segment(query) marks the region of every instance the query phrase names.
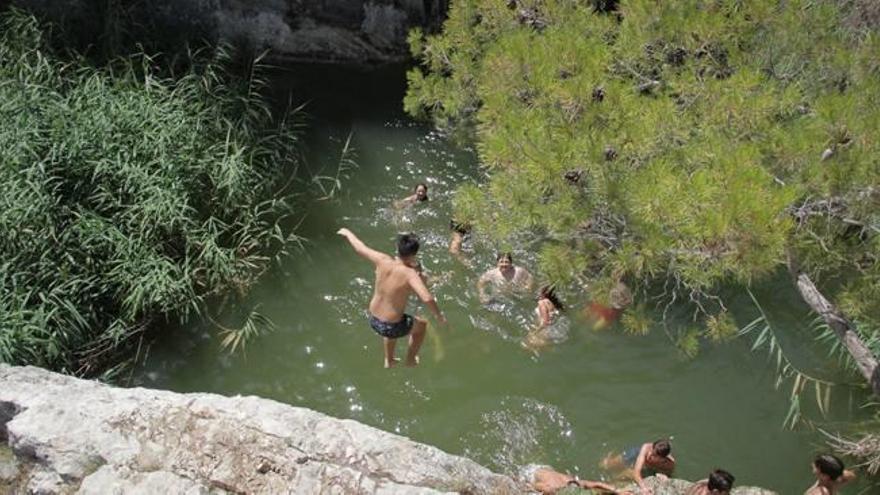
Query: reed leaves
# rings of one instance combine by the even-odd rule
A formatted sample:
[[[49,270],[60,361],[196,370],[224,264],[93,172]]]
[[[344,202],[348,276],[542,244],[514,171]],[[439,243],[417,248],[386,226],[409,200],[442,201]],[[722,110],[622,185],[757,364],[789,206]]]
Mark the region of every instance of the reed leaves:
[[[201,312],[207,298],[230,292],[244,292],[275,258],[297,240],[283,226],[284,217],[293,213],[289,198],[278,195],[283,181],[296,171],[296,120],[287,115],[279,124],[260,95],[265,83],[256,60],[248,77],[240,80],[228,74],[229,55],[222,49],[192,53],[188,72],[165,78],[145,53],[118,59],[99,69],[80,59],[65,62],[52,51],[35,19],[15,11],[0,16],[0,180],[4,192],[0,197],[0,362],[30,364],[92,376],[119,362],[152,321],[182,320]]]

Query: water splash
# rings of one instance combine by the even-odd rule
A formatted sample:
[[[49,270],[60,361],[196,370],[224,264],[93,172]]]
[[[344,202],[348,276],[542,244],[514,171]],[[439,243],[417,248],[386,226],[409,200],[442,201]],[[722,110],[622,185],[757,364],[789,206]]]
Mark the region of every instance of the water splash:
[[[525,464],[558,464],[564,456],[565,451],[574,447],[574,438],[572,426],[561,411],[554,406],[531,398],[515,397],[505,397],[497,408],[482,414],[480,421],[481,431],[462,437],[461,442],[465,446],[465,455],[496,470],[513,475]]]

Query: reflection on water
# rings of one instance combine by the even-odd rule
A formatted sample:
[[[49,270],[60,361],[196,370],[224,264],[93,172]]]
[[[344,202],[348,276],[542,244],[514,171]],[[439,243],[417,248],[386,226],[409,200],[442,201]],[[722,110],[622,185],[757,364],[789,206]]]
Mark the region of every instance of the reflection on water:
[[[473,151],[451,145],[439,135],[400,116],[401,73],[336,75],[313,85],[329,93],[313,95],[312,110],[329,110],[311,122],[308,157],[312,164],[331,162],[350,132],[359,165],[336,198],[307,205],[300,233],[309,239],[306,250],[294,254],[264,280],[238,309],[243,312],[256,305],[277,324],[277,330],[251,343],[244,354],[229,356],[220,350],[215,330],[201,325],[171,331],[167,340],[154,348],[139,380],[144,385],[176,390],[258,395],[356,420],[470,457],[494,469],[511,473],[522,463],[550,464],[559,469],[597,478],[596,465],[609,450],[673,435],[679,476],[696,480],[718,465],[736,474],[738,483],[764,485],[785,493],[801,493],[810,483],[809,461],[821,439],[814,431],[782,431],[781,424],[789,406],[786,394],[773,390],[775,376],[766,356],[751,352],[748,340],[704,347],[694,361],[678,356],[660,327],[640,338],[613,330],[597,331],[581,317],[587,303],[579,293],[560,291],[568,310],[546,334],[548,343],[536,354],[521,344],[535,324],[534,293],[484,306],[477,301],[476,280],[495,263],[495,248],[476,230],[465,243],[463,256],[449,254],[451,200],[455,186],[480,178]],[[451,323],[448,329],[429,328],[419,368],[382,369],[381,342],[365,322],[374,269],[334,233],[345,225],[375,249],[392,252],[397,232],[416,231],[423,242],[420,257],[435,296]],[[788,285],[755,288],[781,332],[787,351],[804,363],[826,363],[804,335],[811,318]],[[728,305],[741,326],[756,316],[747,295],[732,294]],[[396,210],[392,203],[409,195],[417,182],[428,183],[430,202]],[[537,273],[532,237],[524,236],[513,253],[517,263]],[[835,390],[834,419],[850,418],[848,390]],[[690,310],[672,311],[670,324],[692,325]],[[340,95],[363,95],[357,101]]]

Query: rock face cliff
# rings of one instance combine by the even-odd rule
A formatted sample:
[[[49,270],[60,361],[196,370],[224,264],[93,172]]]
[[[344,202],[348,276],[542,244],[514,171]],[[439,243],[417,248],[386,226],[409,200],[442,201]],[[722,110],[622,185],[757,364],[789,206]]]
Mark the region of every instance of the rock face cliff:
[[[136,0],[127,2],[107,0],[12,0],[12,4],[73,28],[86,43],[95,43],[98,38],[120,34],[120,30],[139,38],[151,38],[171,42],[210,40],[227,42],[259,51],[270,49],[274,56],[297,61],[357,63],[362,64],[403,60],[409,55],[405,37],[411,28],[420,27],[428,31],[438,30],[445,18],[449,0]]]
[[[185,394],[143,389],[122,389],[56,374],[33,367],[20,368],[0,365],[0,438],[9,448],[0,451],[0,493],[93,494],[124,493],[218,493],[315,494],[319,493],[408,494],[454,493],[505,494],[521,492],[513,479],[493,473],[471,461],[350,420],[339,420],[313,411],[255,397],[225,397],[208,394]]]
[[[522,482],[494,473],[472,461],[350,420],[336,419],[317,412],[255,397],[226,397],[210,394],[183,394],[138,388],[122,389],[66,376],[31,367],[13,367],[0,364],[0,494],[152,494],[157,493],[194,494],[403,494],[422,495],[444,493],[500,495],[530,492]],[[656,495],[682,495],[692,484],[682,480],[650,480]],[[734,495],[774,495],[768,491],[748,487],[734,489]]]

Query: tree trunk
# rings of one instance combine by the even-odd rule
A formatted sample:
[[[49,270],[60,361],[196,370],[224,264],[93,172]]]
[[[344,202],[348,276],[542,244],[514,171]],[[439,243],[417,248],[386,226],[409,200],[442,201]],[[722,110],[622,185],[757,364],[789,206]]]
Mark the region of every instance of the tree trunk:
[[[798,291],[805,302],[811,307],[813,311],[820,315],[841,341],[857,365],[858,369],[870,385],[874,394],[880,397],[880,370],[877,359],[855,331],[854,324],[850,321],[820,292],[808,275],[800,271],[790,253],[788,259],[789,270],[794,278]]]

